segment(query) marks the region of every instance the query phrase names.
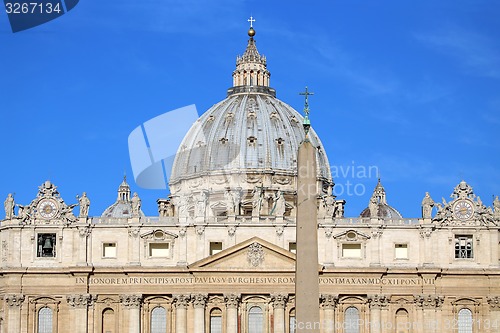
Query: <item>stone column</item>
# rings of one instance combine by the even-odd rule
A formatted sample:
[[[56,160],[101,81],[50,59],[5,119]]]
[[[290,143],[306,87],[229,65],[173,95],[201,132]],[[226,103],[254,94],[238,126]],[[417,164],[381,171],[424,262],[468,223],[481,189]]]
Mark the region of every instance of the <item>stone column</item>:
[[[77,294],[75,295],[68,295],[66,298],[67,302],[70,307],[70,327],[71,332],[78,333],[88,333],[88,306],[92,304],[95,299],[89,294]]]
[[[176,318],[175,323],[176,333],[187,333],[187,308],[189,304],[190,300],[190,296],[188,295],[174,295],[174,299],[176,310]]]
[[[194,311],[194,333],[205,333],[205,307],[208,296],[209,295],[203,294],[195,294],[191,296],[191,298],[193,303]]]
[[[372,238],[372,243],[371,260],[370,266],[380,266],[381,242],[382,229],[378,228],[374,228],[371,230]]]
[[[325,294],[321,296],[321,305],[323,309],[323,323],[322,327],[324,333],[335,333],[335,309],[338,303],[338,295],[331,295]]]
[[[128,319],[129,321],[128,326],[128,330],[124,330],[130,333],[135,333],[140,332],[141,327],[140,316],[140,307],[142,299],[142,295],[121,295],[120,300],[126,311],[124,312],[127,313],[128,311]]]
[[[25,299],[25,296],[21,294],[7,294],[4,296],[4,300],[8,307],[7,308],[8,322],[7,320],[8,325],[6,333],[17,333],[21,332],[21,307]]]
[[[487,301],[489,305],[489,320],[490,332],[492,333],[496,333],[500,332],[500,297],[498,296],[493,296],[491,297],[487,297]]]
[[[274,314],[274,332],[277,333],[286,332],[285,329],[285,306],[287,302],[288,298],[288,296],[287,295],[279,294],[275,294],[271,296],[271,298],[273,302]]]
[[[383,295],[368,295],[368,299],[370,310],[370,333],[381,333],[384,326],[382,322],[382,318],[381,313],[382,308],[386,307],[388,303],[388,298]]]
[[[238,307],[240,296],[235,294],[229,294],[224,296],[225,301],[226,305],[226,333],[238,333]]]

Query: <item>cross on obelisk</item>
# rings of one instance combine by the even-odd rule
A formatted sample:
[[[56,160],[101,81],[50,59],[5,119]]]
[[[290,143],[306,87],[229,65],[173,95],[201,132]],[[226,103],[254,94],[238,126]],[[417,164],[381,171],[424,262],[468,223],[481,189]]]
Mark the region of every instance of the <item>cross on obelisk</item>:
[[[313,95],[315,94],[313,93],[308,91],[308,87],[306,85],[305,90],[305,92],[302,92],[298,94],[300,95],[304,95],[305,97],[305,101],[304,110],[305,116],[303,121],[303,125],[305,132],[306,135],[305,140],[308,140],[308,133],[311,125],[310,124],[309,114],[310,112],[308,100],[308,96]]]
[[[319,298],[319,276],[317,227],[317,205],[318,191],[316,159],[316,149],[309,140],[307,133],[310,127],[309,114],[308,96],[313,94],[306,88],[305,92],[300,94],[305,96],[305,115],[303,124],[306,134],[304,141],[299,145],[297,161],[297,202],[296,225],[296,251],[295,284],[296,328],[296,333],[320,333]]]
[[[308,96],[313,95],[315,94],[313,92],[308,92],[308,87],[306,85],[304,92],[300,92],[299,95],[301,95],[305,96],[305,102],[304,111],[306,114],[306,116],[308,116],[310,111],[309,109]]]
[[[254,16],[250,16],[250,18],[246,21],[250,22],[250,27],[253,27],[253,22],[257,21],[252,17]]]

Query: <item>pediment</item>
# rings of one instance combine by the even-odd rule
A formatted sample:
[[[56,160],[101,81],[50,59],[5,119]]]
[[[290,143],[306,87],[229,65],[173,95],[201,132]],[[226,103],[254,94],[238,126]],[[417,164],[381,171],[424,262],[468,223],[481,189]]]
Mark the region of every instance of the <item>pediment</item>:
[[[189,265],[189,269],[193,271],[249,271],[295,271],[295,254],[282,248],[257,237],[253,237],[207,258],[200,260]]]
[[[342,232],[335,235],[332,237],[335,239],[347,241],[365,241],[370,238],[370,236],[356,230],[349,230]]]

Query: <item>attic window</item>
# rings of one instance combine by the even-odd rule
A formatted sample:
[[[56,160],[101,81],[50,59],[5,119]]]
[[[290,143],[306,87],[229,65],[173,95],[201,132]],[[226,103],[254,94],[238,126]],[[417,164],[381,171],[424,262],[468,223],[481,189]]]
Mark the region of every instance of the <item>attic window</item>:
[[[213,255],[218,253],[222,251],[222,242],[210,242],[210,255]]]
[[[251,136],[247,138],[248,143],[251,145],[255,145],[257,138],[253,136]]]

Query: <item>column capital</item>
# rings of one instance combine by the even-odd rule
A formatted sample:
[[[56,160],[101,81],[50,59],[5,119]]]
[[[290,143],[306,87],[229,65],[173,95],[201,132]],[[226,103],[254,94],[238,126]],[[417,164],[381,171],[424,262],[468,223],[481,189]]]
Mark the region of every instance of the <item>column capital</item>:
[[[191,299],[191,296],[189,295],[184,295],[180,294],[178,295],[174,295],[174,299],[175,305],[177,308],[186,309],[188,306]]]
[[[387,306],[389,302],[389,297],[385,295],[373,294],[375,295],[368,295],[368,301],[370,308],[379,308],[377,309],[383,308]]]
[[[7,303],[9,307],[17,307],[21,306],[25,299],[25,296],[22,294],[6,294],[4,297],[5,302]]]
[[[418,306],[425,309],[437,308],[441,307],[444,301],[444,296],[434,295],[414,295],[414,303]]]
[[[96,295],[84,294],[75,294],[71,295],[68,295],[66,298],[67,302],[71,307],[76,308],[85,308],[93,304],[97,298],[97,296]]]
[[[284,309],[286,304],[288,300],[288,295],[286,294],[272,294],[271,297],[271,301],[272,299],[274,309]]]
[[[500,309],[500,297],[498,296],[487,296],[486,298],[490,308],[490,310],[494,310],[499,311]]]
[[[191,298],[194,308],[204,308],[206,304],[207,298],[208,300],[208,295],[206,294],[193,294],[192,293]]]
[[[321,306],[326,309],[335,309],[338,303],[339,298],[338,295],[328,294],[321,294],[320,298]]]
[[[226,294],[225,293],[224,298],[226,305],[227,308],[237,308],[240,300],[240,295],[236,294]]]
[[[131,295],[120,295],[120,301],[125,307],[130,308],[139,308],[142,301],[142,295],[138,294],[133,294]]]

